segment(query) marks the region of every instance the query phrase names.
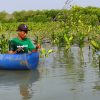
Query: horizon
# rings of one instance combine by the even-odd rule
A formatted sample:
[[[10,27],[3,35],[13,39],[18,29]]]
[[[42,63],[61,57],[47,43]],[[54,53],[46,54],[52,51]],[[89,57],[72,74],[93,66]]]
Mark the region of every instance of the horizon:
[[[16,11],[23,11],[23,10],[25,11],[34,10],[32,11],[41,10],[39,11],[44,10],[49,10],[53,9],[58,10],[64,9],[63,8],[65,4],[66,0],[58,0],[60,1],[56,0],[42,0],[43,2],[40,3],[39,1],[41,0],[33,1],[31,0],[32,1],[22,0],[14,0],[16,1],[12,0],[6,0],[6,4],[5,1],[0,1],[0,12],[4,11],[10,14]],[[69,6],[72,5],[72,6],[75,5],[82,7],[92,6],[94,7],[98,7],[99,9],[100,5],[100,0],[86,0],[88,1],[80,0],[82,1],[76,0],[72,0],[72,1],[69,5]],[[68,6],[67,7],[68,9]]]

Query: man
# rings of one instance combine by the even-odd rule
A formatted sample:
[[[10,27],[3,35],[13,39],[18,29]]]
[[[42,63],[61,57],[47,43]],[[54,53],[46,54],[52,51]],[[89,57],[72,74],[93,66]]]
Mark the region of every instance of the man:
[[[12,40],[9,41],[9,53],[12,54],[17,54],[28,53],[28,51],[34,52],[35,50],[36,52],[37,47],[33,44],[29,38],[27,38],[27,34],[29,30],[27,25],[23,24],[21,24],[18,26],[17,33],[18,31],[18,36],[17,37],[12,39]]]

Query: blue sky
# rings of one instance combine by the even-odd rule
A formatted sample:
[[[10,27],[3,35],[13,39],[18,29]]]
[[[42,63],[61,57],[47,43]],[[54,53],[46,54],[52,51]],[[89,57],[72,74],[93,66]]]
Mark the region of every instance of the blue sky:
[[[11,13],[15,11],[26,10],[36,10],[51,9],[62,9],[62,7],[63,7],[66,0],[0,0],[0,11],[5,11],[9,13]],[[85,6],[93,6],[100,7],[100,0],[73,0],[72,4],[74,5]]]

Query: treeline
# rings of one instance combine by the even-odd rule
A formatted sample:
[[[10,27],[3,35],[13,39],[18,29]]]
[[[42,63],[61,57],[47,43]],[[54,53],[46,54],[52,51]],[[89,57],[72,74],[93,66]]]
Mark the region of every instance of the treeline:
[[[18,22],[41,22],[45,23],[43,22],[59,21],[63,21],[69,24],[72,22],[76,24],[77,23],[80,21],[84,23],[82,24],[94,25],[98,25],[100,22],[100,8],[92,7],[85,7],[85,8],[77,6],[73,6],[70,10],[44,10],[40,11],[40,10],[35,11],[29,10],[31,11],[21,11],[17,12],[19,11],[14,12],[11,14],[8,13],[4,11],[2,12],[0,12],[0,21],[1,23]]]

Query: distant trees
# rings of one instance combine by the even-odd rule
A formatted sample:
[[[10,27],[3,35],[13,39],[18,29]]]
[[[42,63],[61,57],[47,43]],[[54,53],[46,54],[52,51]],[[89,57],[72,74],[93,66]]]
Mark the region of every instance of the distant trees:
[[[5,11],[1,11],[3,12],[0,12],[0,22],[5,22],[7,19],[7,15],[8,15]]]
[[[40,10],[35,11],[31,10],[27,11],[16,11],[11,14],[9,14],[6,12],[5,11],[1,12],[0,13],[0,22],[3,22],[1,23],[6,22],[44,22],[42,23],[47,22],[56,21],[63,22],[61,21],[68,23],[72,22],[74,23],[78,23],[79,20],[85,24],[92,25],[98,25],[100,22],[100,8],[92,7],[85,7],[85,8],[77,6],[73,6],[72,8],[68,10],[69,9],[55,10],[44,10],[40,11]]]

